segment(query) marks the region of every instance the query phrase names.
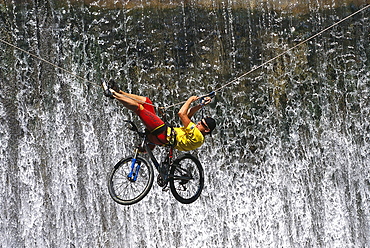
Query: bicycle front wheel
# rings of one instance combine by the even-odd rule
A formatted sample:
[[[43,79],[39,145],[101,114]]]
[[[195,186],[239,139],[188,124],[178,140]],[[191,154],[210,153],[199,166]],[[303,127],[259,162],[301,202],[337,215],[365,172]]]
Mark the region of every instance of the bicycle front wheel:
[[[203,169],[199,160],[190,154],[184,154],[175,160],[170,170],[170,188],[172,193],[176,200],[184,204],[189,204],[193,202],[198,199],[201,193],[204,186],[204,174]]]
[[[125,205],[130,205],[138,202],[144,198],[149,192],[152,186],[154,178],[154,174],[152,165],[143,158],[137,157],[135,164],[132,163],[133,157],[128,157],[118,162],[111,171],[109,176],[108,183],[108,187],[110,195],[114,201],[120,204]]]

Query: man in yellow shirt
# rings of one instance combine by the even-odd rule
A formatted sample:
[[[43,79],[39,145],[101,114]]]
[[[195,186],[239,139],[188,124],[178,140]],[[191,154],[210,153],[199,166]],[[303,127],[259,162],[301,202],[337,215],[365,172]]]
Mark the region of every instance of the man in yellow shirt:
[[[116,99],[129,109],[136,113],[142,121],[151,134],[147,135],[150,142],[157,145],[166,145],[173,142],[169,141],[173,138],[171,130],[156,114],[152,101],[147,97],[127,93],[114,87],[110,88],[103,82],[103,87],[105,91],[105,95]],[[192,122],[190,118],[205,105],[211,102],[211,98],[209,97],[204,98],[204,102],[193,107],[190,107],[193,102],[200,98],[196,96],[191,96],[183,105],[179,110],[178,115],[184,127],[174,128],[175,136],[174,148],[183,151],[188,151],[193,150],[201,146],[204,142],[204,136],[211,133],[217,125],[213,118],[209,117],[204,118],[196,124]]]

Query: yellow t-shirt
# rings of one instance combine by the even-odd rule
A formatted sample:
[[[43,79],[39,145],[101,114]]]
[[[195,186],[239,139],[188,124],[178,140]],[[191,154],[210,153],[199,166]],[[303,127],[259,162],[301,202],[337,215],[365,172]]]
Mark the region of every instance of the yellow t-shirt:
[[[204,142],[204,137],[203,135],[192,121],[191,121],[187,127],[174,128],[174,129],[176,133],[176,145],[174,148],[179,150],[182,151],[188,151],[193,150],[201,146]]]

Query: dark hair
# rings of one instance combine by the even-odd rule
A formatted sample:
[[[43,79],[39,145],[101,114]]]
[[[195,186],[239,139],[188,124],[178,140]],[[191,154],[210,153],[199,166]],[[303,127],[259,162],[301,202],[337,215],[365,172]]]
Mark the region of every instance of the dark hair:
[[[216,121],[211,117],[205,117],[204,120],[209,128],[210,130],[209,134],[211,134],[214,129],[216,126]]]

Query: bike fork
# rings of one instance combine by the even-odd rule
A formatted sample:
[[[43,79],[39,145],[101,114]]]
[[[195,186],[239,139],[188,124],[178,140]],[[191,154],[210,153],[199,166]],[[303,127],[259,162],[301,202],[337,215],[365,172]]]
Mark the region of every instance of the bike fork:
[[[134,157],[132,158],[131,163],[131,169],[127,177],[129,181],[133,182],[137,182],[136,181],[138,177],[139,172],[141,165],[141,161],[137,162],[137,158],[139,150],[139,148],[136,148]],[[144,145],[144,140],[143,143]]]
[[[137,163],[137,159],[135,158],[134,157],[131,161],[131,169],[127,177],[131,182],[136,182],[139,173],[140,167],[140,163],[141,162]]]

